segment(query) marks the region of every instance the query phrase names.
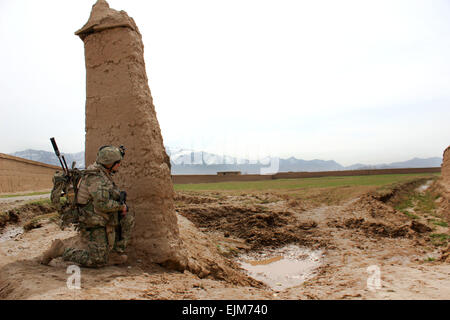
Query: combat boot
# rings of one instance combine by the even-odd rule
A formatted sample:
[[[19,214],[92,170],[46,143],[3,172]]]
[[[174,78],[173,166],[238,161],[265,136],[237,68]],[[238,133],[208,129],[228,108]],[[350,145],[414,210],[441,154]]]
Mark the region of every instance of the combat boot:
[[[127,255],[122,254],[118,254],[113,252],[109,254],[108,265],[120,265],[126,263],[128,259]]]
[[[53,241],[51,247],[46,251],[45,251],[40,260],[40,264],[48,265],[52,259],[56,258],[60,256],[64,253],[64,243],[60,240],[58,239]]]

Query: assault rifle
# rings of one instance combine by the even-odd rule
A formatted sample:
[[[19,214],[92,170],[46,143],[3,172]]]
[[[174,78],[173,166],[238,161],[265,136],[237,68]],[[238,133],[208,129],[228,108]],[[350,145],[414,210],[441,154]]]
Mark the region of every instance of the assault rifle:
[[[120,191],[119,201],[120,203],[121,204],[126,206],[126,212],[128,212],[128,207],[126,204],[127,193],[124,191]],[[118,216],[119,222],[118,229],[119,239],[122,239],[122,231],[120,223],[120,221],[122,218],[122,211],[119,211]]]
[[[120,202],[123,206],[123,204],[127,206],[127,213],[128,211],[128,206],[126,204],[127,193],[124,191],[120,191],[119,203]]]
[[[61,158],[61,156],[57,145],[54,137],[53,136],[50,140],[52,144],[54,151],[58,159],[65,174],[69,175],[69,171],[66,161],[63,154]],[[61,159],[62,157],[62,161]]]

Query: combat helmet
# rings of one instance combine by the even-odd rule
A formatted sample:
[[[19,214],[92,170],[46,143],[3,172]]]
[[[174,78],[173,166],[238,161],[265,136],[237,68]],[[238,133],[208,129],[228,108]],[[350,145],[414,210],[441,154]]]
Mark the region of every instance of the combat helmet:
[[[118,148],[110,145],[106,145],[99,148],[97,155],[96,162],[102,165],[113,165],[118,162],[122,160],[125,153],[125,149],[122,145]]]

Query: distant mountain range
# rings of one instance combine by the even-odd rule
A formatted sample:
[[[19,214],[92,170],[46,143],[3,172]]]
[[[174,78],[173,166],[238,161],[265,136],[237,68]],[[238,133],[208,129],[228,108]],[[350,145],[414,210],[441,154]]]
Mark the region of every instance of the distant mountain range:
[[[166,147],[166,151],[170,158],[172,174],[215,174],[221,171],[241,171],[242,174],[261,174],[261,168],[267,168],[276,163],[279,172],[306,172],[372,169],[405,168],[436,167],[440,167],[443,159],[438,157],[426,158],[427,159],[416,158],[406,161],[374,165],[356,164],[349,166],[343,166],[333,160],[304,160],[293,157],[286,159],[269,158],[269,157],[256,161],[224,155],[219,155],[205,152],[186,149],[178,149]],[[55,153],[39,150],[33,150],[29,149],[27,150],[13,153],[10,155],[58,166],[60,165]],[[68,165],[71,166],[72,161],[76,161],[76,167],[81,168],[85,168],[84,157],[84,152],[69,154],[64,154]]]
[[[48,164],[58,166],[60,166],[60,163],[54,152],[50,152],[46,151],[38,150],[27,149],[27,150],[11,153],[10,155],[23,158]],[[76,168],[85,168],[84,152],[79,152],[77,153],[65,153],[63,154],[69,168],[72,166],[72,162],[76,160]]]
[[[240,171],[244,174],[259,174],[261,168],[268,167],[274,162],[274,158],[265,158],[258,161],[252,161],[245,159],[196,151],[187,149],[172,149],[166,146],[166,150],[171,160],[172,166],[172,174],[215,174],[219,171]],[[291,157],[287,159],[279,159],[279,167],[278,172],[300,172],[304,171],[309,172],[346,170],[374,169],[403,168],[440,167],[442,162],[442,158],[436,157],[423,159],[417,158],[402,162],[396,162],[388,164],[369,165],[363,164],[356,164],[349,166],[343,166],[333,160],[326,161],[317,159],[311,160],[304,160]]]

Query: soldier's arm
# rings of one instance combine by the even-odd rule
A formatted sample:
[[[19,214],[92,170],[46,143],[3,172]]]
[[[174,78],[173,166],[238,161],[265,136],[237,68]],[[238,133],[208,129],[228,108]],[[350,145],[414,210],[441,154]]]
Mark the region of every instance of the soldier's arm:
[[[111,199],[110,192],[110,187],[99,179],[96,181],[92,181],[89,190],[93,198],[93,202],[94,208],[100,211],[105,213],[121,211],[123,206],[120,202],[113,199]]]
[[[117,201],[120,200],[120,190],[116,187],[115,187],[110,190],[110,196],[112,199]]]

